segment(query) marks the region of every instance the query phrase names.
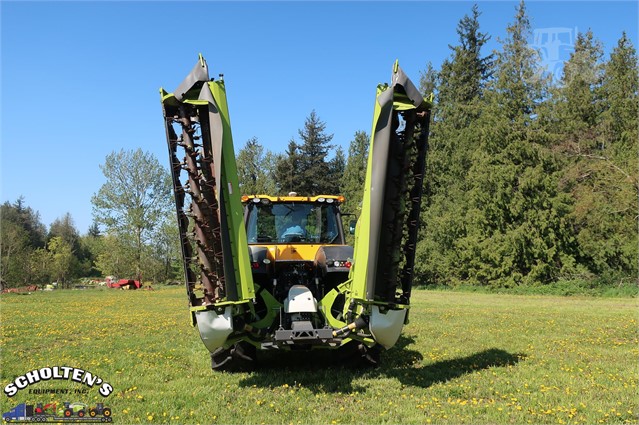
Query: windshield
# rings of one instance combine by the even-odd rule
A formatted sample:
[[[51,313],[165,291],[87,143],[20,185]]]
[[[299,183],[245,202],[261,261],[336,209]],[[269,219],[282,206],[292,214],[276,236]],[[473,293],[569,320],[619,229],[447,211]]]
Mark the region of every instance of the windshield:
[[[336,244],[341,243],[337,215],[338,211],[336,205],[320,203],[294,203],[259,204],[253,203],[248,204],[247,231],[248,242],[253,244],[258,243],[309,243]]]

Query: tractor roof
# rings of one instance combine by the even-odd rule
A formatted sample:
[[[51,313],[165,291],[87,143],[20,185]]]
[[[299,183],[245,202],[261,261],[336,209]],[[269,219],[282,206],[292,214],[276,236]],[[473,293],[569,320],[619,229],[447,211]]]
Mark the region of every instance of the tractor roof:
[[[242,203],[247,204],[245,203],[253,202],[257,203],[264,199],[274,203],[301,202],[325,202],[330,199],[329,203],[333,203],[339,204],[344,202],[344,196],[340,195],[321,195],[308,197],[306,196],[272,196],[260,194],[261,195],[243,195],[241,198]]]

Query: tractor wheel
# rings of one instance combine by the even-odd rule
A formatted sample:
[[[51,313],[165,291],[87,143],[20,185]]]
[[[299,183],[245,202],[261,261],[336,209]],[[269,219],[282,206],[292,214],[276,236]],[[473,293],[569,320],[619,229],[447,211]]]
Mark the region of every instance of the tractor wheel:
[[[89,414],[90,417],[95,417],[97,414],[98,413],[94,410],[96,409],[90,409]]]
[[[111,409],[109,408],[104,408],[103,411],[103,415],[106,417],[110,417],[111,415]]]
[[[211,366],[213,370],[219,371],[234,372],[249,371],[254,368],[257,360],[257,352],[256,347],[249,343],[245,342],[239,342],[228,348],[221,347],[211,354]]]
[[[73,413],[71,409],[65,409],[64,412],[64,416],[67,417],[71,417]]]
[[[381,348],[380,344],[372,347],[368,347],[364,344],[353,341],[338,349],[340,362],[354,368],[369,367],[378,367],[380,362]]]
[[[81,410],[77,412],[78,417],[82,417],[81,418],[85,416],[85,411],[83,410]]]
[[[368,347],[361,343],[358,348],[362,355],[362,359],[365,364],[372,367],[377,367],[380,363],[382,348],[379,344],[372,347]]]

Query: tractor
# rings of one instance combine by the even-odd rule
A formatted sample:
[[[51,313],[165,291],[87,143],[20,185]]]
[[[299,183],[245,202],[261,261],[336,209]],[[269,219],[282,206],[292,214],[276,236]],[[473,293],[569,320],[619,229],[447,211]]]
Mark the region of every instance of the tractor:
[[[71,403],[67,402],[63,402],[63,407],[60,408],[59,413],[61,416],[68,417],[76,416],[81,418],[86,416],[88,409],[88,405],[84,403],[78,402]]]
[[[230,370],[256,364],[258,350],[281,350],[350,349],[364,364],[378,364],[380,351],[395,345],[408,318],[426,156],[432,97],[424,98],[395,61],[390,84],[378,85],[373,113],[373,123],[361,209],[354,231],[354,247],[346,245],[341,210],[345,198],[336,194],[289,193],[283,197],[272,194],[240,194],[224,78],[210,79],[207,62],[201,56],[192,71],[172,93],[160,89],[187,294],[190,306],[191,318],[211,356],[213,370]]]

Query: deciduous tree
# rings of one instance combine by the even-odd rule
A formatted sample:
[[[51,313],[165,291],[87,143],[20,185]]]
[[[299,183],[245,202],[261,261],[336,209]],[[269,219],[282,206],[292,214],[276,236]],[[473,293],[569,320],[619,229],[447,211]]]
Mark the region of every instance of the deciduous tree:
[[[149,242],[153,232],[172,206],[171,197],[171,186],[169,174],[152,154],[138,150],[113,152],[106,157],[104,164],[100,167],[107,181],[92,198],[94,220],[100,224],[104,225],[109,233],[118,236],[121,240],[125,236],[132,238],[133,255],[136,271],[136,275],[140,275],[142,268],[142,255],[145,244]]]

